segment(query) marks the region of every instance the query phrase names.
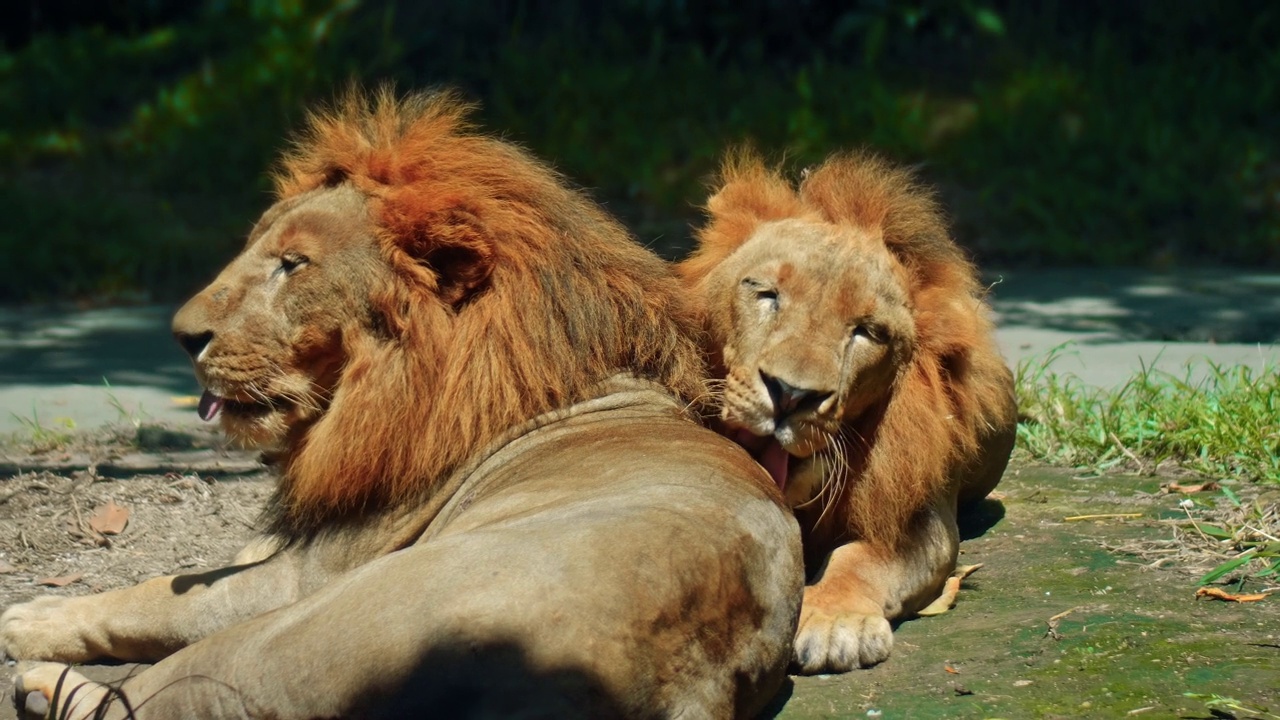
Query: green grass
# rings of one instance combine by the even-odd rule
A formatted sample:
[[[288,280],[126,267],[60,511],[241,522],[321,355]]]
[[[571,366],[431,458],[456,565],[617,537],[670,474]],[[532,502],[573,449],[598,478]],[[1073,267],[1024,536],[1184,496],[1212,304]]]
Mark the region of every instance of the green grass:
[[[1019,364],[1016,374],[1018,401],[1023,420],[1019,426],[1019,448],[1036,460],[1103,471],[1121,466],[1146,473],[1168,463],[1215,479],[1239,479],[1280,486],[1280,370],[1271,366],[1257,372],[1246,366],[1226,367],[1208,363],[1202,380],[1144,367],[1118,389],[1093,388],[1072,376],[1053,372],[1053,360],[1062,352],[1061,347],[1043,361]]]
[[[1215,717],[1228,718],[1235,718],[1237,713],[1252,718],[1258,718],[1268,720],[1280,720],[1280,715],[1270,712],[1264,708],[1252,708],[1231,697],[1226,697],[1214,694],[1203,694],[1187,692],[1183,696],[1197,700],[1202,701]]]
[[[1227,559],[1200,578],[1199,585],[1246,578],[1273,584],[1280,576],[1280,510],[1271,499],[1243,503],[1230,486],[1249,481],[1265,489],[1280,488],[1280,371],[1270,365],[1257,372],[1246,366],[1228,367],[1207,363],[1204,378],[1192,381],[1189,369],[1183,376],[1144,367],[1118,389],[1091,388],[1074,376],[1055,373],[1051,365],[1068,349],[1059,346],[1041,361],[1020,363],[1015,374],[1020,416],[1017,451],[1034,460],[1101,472],[1120,470],[1151,473],[1176,467],[1223,483],[1216,495],[1183,501],[1224,508],[1216,524],[1198,521],[1186,510],[1194,542]]]
[[[38,454],[59,450],[67,446],[73,438],[76,425],[73,419],[65,417],[54,418],[51,425],[44,424],[33,406],[30,417],[10,413],[23,428],[15,435],[21,437],[24,444],[31,453]]]

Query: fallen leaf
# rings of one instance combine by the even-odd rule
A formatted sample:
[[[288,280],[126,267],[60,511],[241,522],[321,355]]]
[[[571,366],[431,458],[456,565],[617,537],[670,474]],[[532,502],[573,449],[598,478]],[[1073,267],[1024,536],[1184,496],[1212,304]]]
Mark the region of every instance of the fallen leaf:
[[[63,587],[78,581],[83,578],[83,573],[75,573],[69,575],[54,577],[43,578],[35,581],[35,584],[44,586],[55,587]]]
[[[1112,519],[1124,519],[1139,518],[1144,515],[1141,513],[1107,513],[1105,514],[1093,514],[1065,517],[1064,522],[1071,522],[1087,520]]]
[[[88,521],[90,528],[103,535],[116,535],[122,533],[128,523],[130,512],[128,508],[115,504],[113,500],[108,500],[107,503],[95,509]]]
[[[953,573],[952,577],[948,578],[940,596],[922,610],[918,611],[917,615],[925,617],[940,615],[948,611],[955,604],[960,588],[961,581],[966,577],[984,565],[979,563],[972,565],[958,566]]]
[[[960,671],[950,665],[944,665],[944,669],[947,673],[954,674],[960,674]]]
[[[1230,602],[1257,602],[1266,599],[1270,593],[1238,594],[1233,594],[1216,587],[1201,587],[1196,592],[1196,598],[1205,597]]]
[[[947,579],[942,592],[940,596],[924,608],[918,611],[918,615],[926,617],[940,615],[948,611],[954,604],[960,588],[961,579],[958,577],[952,577]]]
[[[1013,682],[1012,685],[1015,687],[1025,687],[1033,684],[1033,681],[1024,679],[1020,679]]]
[[[1219,487],[1218,483],[1214,481],[1209,481],[1202,483],[1185,485],[1177,482],[1172,482],[1164,487],[1169,492],[1174,492],[1186,494],[1192,494],[1207,491],[1217,490]]]
[[[11,573],[16,571],[16,568],[10,564],[4,561],[0,560],[0,574],[6,574]]]
[[[1049,618],[1047,622],[1048,627],[1044,637],[1050,637],[1055,640],[1062,640],[1062,635],[1057,632],[1059,621],[1074,612],[1080,608],[1077,606],[1057,614]]]
[[[1054,615],[1050,618],[1048,622],[1053,623],[1057,622],[1063,618],[1081,608],[1078,607],[1074,607],[1067,610]]]

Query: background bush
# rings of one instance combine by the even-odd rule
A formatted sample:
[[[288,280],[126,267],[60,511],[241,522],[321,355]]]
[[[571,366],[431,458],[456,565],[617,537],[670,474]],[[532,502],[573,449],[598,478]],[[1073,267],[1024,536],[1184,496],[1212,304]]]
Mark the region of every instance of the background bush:
[[[253,218],[270,202],[264,172],[310,102],[330,98],[347,83],[393,80],[403,89],[450,84],[481,103],[484,126],[531,147],[633,225],[642,240],[670,257],[682,254],[717,156],[731,144],[749,142],[799,168],[840,147],[869,146],[914,165],[943,192],[960,240],[987,264],[1171,264],[1208,262],[1280,266],[1280,5],[1264,0],[1217,4],[1198,2],[1118,3],[1107,0],[853,0],[839,4],[800,0],[559,0],[464,3],[375,0],[207,0],[202,3],[156,0],[28,0],[6,6],[0,30],[0,300],[171,298],[190,291],[239,248]]]

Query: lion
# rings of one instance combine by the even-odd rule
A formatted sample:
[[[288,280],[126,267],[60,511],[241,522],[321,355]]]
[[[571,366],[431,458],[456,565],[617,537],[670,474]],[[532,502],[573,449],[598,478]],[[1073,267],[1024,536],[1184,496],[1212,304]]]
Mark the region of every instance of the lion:
[[[974,268],[949,236],[937,204],[909,173],[869,154],[837,154],[806,174],[797,188],[749,151],[730,157],[707,205],[709,220],[698,232],[698,248],[677,268],[701,309],[713,364],[723,381],[719,409],[724,431],[752,451],[776,482],[800,521],[809,576],[794,651],[794,665],[804,673],[841,672],[882,662],[892,651],[891,621],[910,617],[936,598],[956,563],[958,549],[957,508],[983,498],[999,483],[1017,434],[1013,377],[1000,355]]]
[[[633,241],[618,223],[523,150],[472,129],[467,105],[448,92],[397,97],[387,90],[351,96],[316,114],[275,175],[278,200],[256,223],[241,254],[174,316],[173,331],[205,389],[197,411],[239,441],[261,449],[278,477],[263,536],[227,568],[149,580],[137,586],[86,597],[47,597],[11,607],[0,618],[0,649],[15,659],[57,662],[29,666],[16,678],[15,697],[29,715],[56,717],[218,718],[417,717],[748,717],[757,713],[784,681],[803,588],[803,559],[797,525],[769,477],[740,447],[702,426],[690,406],[706,384],[695,316],[671,267]],[[95,683],[63,665],[105,658],[155,663],[113,687]]]

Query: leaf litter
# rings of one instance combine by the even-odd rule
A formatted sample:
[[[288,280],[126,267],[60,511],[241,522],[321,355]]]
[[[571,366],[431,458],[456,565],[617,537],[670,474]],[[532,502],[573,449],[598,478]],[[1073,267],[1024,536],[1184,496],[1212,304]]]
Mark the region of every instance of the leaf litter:
[[[0,494],[8,499],[0,504],[0,609],[45,594],[78,595],[131,585],[154,576],[221,566],[231,559],[253,535],[255,521],[274,487],[266,473],[241,479],[212,480],[192,474],[138,475],[122,479],[109,479],[80,472],[66,473],[43,471],[0,476]]]
[[[1197,577],[1196,585],[1204,586],[1216,583],[1248,582],[1261,583],[1260,592],[1264,595],[1280,588],[1280,515],[1280,491],[1248,484],[1235,490],[1215,482],[1184,483],[1170,482],[1159,490],[1164,497],[1180,497],[1173,509],[1179,516],[1173,515],[1150,521],[1168,529],[1168,537],[1137,539],[1116,543],[1101,543],[1107,550],[1136,557],[1142,566],[1153,569],[1167,568]]]

